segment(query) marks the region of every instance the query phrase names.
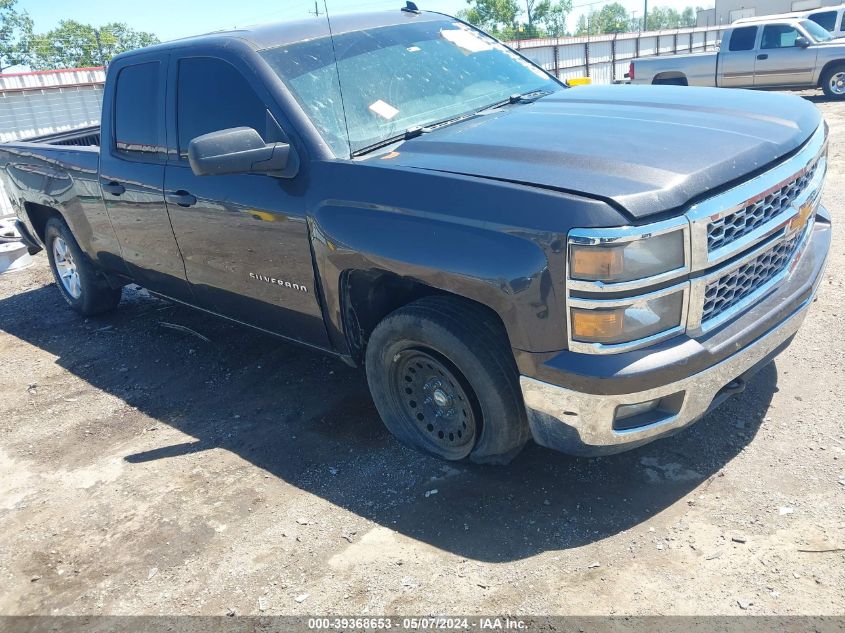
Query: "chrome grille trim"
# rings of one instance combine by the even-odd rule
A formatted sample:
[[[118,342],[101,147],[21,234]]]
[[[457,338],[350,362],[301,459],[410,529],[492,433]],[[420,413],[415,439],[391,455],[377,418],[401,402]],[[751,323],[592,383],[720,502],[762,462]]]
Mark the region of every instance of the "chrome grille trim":
[[[812,181],[820,160],[818,158],[786,184],[763,196],[739,210],[708,223],[708,252],[711,253],[727,246],[784,213],[789,213],[792,205]]]
[[[682,216],[649,225],[571,230],[568,235],[564,294],[568,347],[571,351],[594,354],[606,354],[638,349],[684,333],[691,337],[700,336],[747,311],[786,278],[800,257],[812,231],[827,168],[827,126],[822,124],[804,145],[791,156],[767,171],[692,206]],[[685,266],[648,278],[616,283],[577,280],[570,277],[570,244],[608,244],[627,241],[673,230],[685,232]],[[683,291],[687,298],[685,314],[679,326],[644,339],[611,345],[581,342],[572,339],[570,307],[595,308],[634,303],[665,285],[676,291],[684,284],[688,284]],[[713,238],[713,226],[742,226],[726,241]],[[806,204],[811,208],[810,218],[802,228],[791,226]],[[730,284],[736,285],[730,290],[722,290],[722,301],[716,302],[713,295]],[[608,299],[608,293],[624,293],[625,297]],[[787,254],[769,253],[774,249],[783,249]]]
[[[818,194],[826,172],[827,162],[824,152],[826,141],[825,126],[821,125],[803,147],[795,154],[773,168],[724,192],[693,205],[686,214],[690,222],[691,236],[691,271],[700,271],[732,258],[764,240],[769,239],[793,217],[804,200]],[[711,250],[710,226],[737,214],[742,214],[744,210],[807,175],[812,171],[803,191],[796,192],[790,204],[781,207],[778,213],[767,215],[763,221],[755,223],[731,241],[722,244],[714,243]]]
[[[742,303],[754,292],[765,285],[787,268],[798,244],[799,235],[780,241],[771,248],[731,272],[720,277],[705,287],[704,303],[701,322],[706,325],[711,319],[716,318],[725,311]]]
[[[737,261],[691,281],[690,292],[690,305],[688,311],[687,333],[691,336],[705,334],[747,310],[773,290],[787,275],[798,258],[814,228],[814,216],[801,230],[786,237],[779,238],[774,242],[767,242],[757,247]],[[741,286],[745,290],[734,295],[731,301],[723,303],[718,310],[707,304],[721,289]],[[742,284],[749,276],[751,284]],[[757,275],[751,272],[756,269]]]

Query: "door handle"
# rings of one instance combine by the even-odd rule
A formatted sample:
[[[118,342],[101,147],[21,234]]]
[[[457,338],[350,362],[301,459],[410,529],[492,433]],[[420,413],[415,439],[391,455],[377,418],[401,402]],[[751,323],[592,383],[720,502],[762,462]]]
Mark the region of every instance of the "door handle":
[[[768,54],[760,54],[755,58],[758,60],[764,60],[768,59]]]
[[[111,182],[101,184],[102,189],[108,193],[115,196],[119,196],[123,194],[126,190],[125,186],[119,183],[114,181],[109,181]]]
[[[188,192],[183,190],[177,190],[177,191],[165,193],[165,200],[169,203],[184,207],[189,207],[195,205],[197,202],[197,198]]]

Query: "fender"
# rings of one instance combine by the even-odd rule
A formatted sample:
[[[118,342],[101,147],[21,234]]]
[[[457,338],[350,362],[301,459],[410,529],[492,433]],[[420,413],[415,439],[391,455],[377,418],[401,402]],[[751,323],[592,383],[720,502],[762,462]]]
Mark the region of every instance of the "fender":
[[[542,352],[566,348],[564,305],[558,290],[565,270],[565,236],[568,229],[584,222],[624,224],[618,213],[603,203],[511,183],[423,170],[347,165],[342,179],[332,172],[338,164],[316,167],[313,182],[332,182],[331,193],[342,192],[346,196],[317,201],[309,218],[317,278],[321,279],[327,328],[333,344],[340,351],[348,350],[341,315],[341,284],[345,270],[385,271],[410,280],[481,303],[496,312],[503,322],[513,348]],[[518,217],[520,227],[506,223]]]

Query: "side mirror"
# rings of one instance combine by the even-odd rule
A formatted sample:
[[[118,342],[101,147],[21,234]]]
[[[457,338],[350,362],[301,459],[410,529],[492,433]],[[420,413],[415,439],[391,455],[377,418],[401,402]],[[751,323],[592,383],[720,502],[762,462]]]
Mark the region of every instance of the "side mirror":
[[[715,41],[715,50],[720,50],[722,41],[720,40],[722,39],[719,39]]]
[[[213,132],[194,138],[189,144],[188,157],[193,173],[198,176],[230,174],[261,173],[284,178],[291,178],[296,175],[299,165],[298,155],[288,143],[265,143],[260,134],[254,129],[247,127],[238,127]]]
[[[795,45],[802,48],[806,48],[810,46],[810,42],[806,37],[800,36],[798,37],[797,37],[795,41]]]

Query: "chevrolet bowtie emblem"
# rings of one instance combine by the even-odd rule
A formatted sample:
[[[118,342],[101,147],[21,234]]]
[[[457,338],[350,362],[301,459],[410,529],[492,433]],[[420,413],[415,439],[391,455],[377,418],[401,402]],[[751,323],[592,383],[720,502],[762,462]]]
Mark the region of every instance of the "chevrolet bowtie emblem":
[[[804,203],[799,209],[797,215],[792,218],[789,222],[788,229],[788,233],[793,233],[802,229],[806,225],[814,210],[814,199],[811,198]]]

